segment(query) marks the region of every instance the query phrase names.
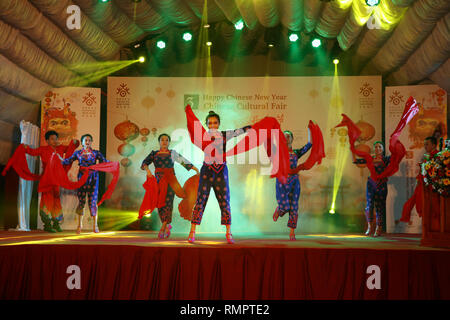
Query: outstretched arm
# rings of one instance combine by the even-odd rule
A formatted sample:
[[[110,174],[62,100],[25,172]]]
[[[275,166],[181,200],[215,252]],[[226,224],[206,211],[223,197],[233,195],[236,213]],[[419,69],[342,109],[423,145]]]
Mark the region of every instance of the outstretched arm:
[[[42,151],[41,147],[36,148],[32,148],[27,145],[24,144],[24,147],[25,153],[34,156],[40,156]]]
[[[188,171],[192,169],[197,172],[197,174],[199,173],[198,169],[188,160],[174,150],[172,150],[172,156],[173,161],[175,161],[179,163],[188,170]]]
[[[231,139],[232,138],[239,136],[247,132],[251,127],[251,125],[248,125],[244,127],[239,129],[231,130],[227,130],[225,131],[226,139],[227,141]]]
[[[71,156],[63,160],[62,163],[64,165],[69,165],[73,163],[74,161],[78,160],[77,154],[75,151]]]

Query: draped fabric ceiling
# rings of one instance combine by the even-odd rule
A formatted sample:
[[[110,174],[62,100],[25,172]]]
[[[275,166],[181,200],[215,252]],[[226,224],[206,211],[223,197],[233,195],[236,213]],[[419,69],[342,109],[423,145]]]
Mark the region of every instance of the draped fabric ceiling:
[[[98,0],[0,0],[0,133],[0,146],[1,154],[8,156],[15,129],[22,119],[36,122],[40,100],[49,88],[83,84],[83,70],[80,65],[104,61],[118,60],[120,49],[150,36],[164,33],[173,27],[198,27],[207,18],[208,23],[226,24],[229,28],[219,28],[219,36],[230,37],[232,25],[242,19],[246,27],[243,41],[254,43],[257,37],[264,38],[264,32],[256,31],[281,25],[284,30],[297,31],[336,41],[345,54],[351,55],[351,64],[354,74],[382,74],[388,85],[405,85],[420,82],[424,80],[436,83],[448,91],[450,90],[450,0],[382,0],[378,6],[370,7],[365,4],[365,0],[335,0],[331,1],[309,0],[209,0],[205,6],[204,0],[115,0],[103,3]],[[81,9],[81,29],[70,30],[66,27],[67,9],[69,5],[78,5]],[[372,21],[377,21],[376,26],[366,27]]]

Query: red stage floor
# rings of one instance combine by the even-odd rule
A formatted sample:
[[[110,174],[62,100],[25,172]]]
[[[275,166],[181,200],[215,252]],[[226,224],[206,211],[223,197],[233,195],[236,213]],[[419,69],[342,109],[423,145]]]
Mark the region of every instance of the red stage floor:
[[[409,235],[389,235],[379,238],[366,237],[359,235],[342,235],[320,234],[298,235],[295,242],[289,241],[286,234],[260,235],[235,235],[236,245],[227,245],[223,234],[197,234],[198,241],[195,245],[187,243],[185,234],[175,234],[168,240],[157,240],[154,232],[109,231],[96,234],[87,232],[77,235],[72,232],[53,234],[38,232],[0,232],[0,299],[228,299],[450,299],[450,250],[434,248],[420,247],[420,237]],[[66,283],[69,276],[66,269],[72,265],[80,266],[81,288],[69,290]],[[380,289],[368,289],[367,282],[373,272],[367,273],[368,266],[378,266],[380,271]]]

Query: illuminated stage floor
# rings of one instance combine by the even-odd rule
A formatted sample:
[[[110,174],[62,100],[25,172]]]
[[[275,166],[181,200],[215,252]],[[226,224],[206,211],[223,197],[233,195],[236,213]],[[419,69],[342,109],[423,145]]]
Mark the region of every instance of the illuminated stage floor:
[[[288,234],[269,234],[264,236],[253,234],[234,234],[235,245],[226,244],[225,233],[203,233],[199,232],[195,235],[197,240],[195,244],[187,243],[187,233],[172,233],[169,239],[161,240],[157,239],[157,232],[151,231],[106,231],[96,234],[86,230],[79,235],[72,231],[53,234],[39,231],[25,232],[4,231],[0,233],[0,246],[21,245],[55,244],[64,245],[70,244],[89,245],[124,245],[160,247],[170,246],[175,247],[207,247],[246,248],[259,247],[282,248],[340,248],[381,249],[394,250],[398,249],[419,250],[444,250],[446,249],[429,248],[420,246],[420,235],[400,234],[392,234],[377,238],[369,237],[359,234],[297,234],[297,241],[288,241]]]
[[[236,245],[227,244],[223,233],[217,234],[198,233],[196,244],[189,244],[186,240],[187,234],[172,234],[171,238],[164,240],[156,240],[157,232],[131,231],[107,231],[96,234],[87,231],[77,236],[73,231],[54,234],[35,232],[0,232],[0,299],[240,299],[450,299],[450,250],[420,246],[420,237],[416,235],[386,235],[380,238],[366,237],[361,235],[299,234],[296,241],[289,241],[286,234],[272,234],[264,236],[235,234]],[[81,274],[81,289],[68,290],[67,283],[67,268],[72,265],[79,266]],[[380,289],[371,289],[367,286],[368,266],[378,266],[380,271]]]

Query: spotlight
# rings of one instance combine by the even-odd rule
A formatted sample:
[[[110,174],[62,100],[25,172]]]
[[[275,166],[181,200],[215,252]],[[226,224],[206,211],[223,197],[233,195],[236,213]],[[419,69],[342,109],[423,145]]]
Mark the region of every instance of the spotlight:
[[[334,203],[333,203],[329,211],[329,214],[334,214],[335,212],[335,207],[334,209],[335,205]]]
[[[192,34],[189,32],[185,32],[183,35],[183,40],[187,42],[192,40]]]
[[[244,27],[244,22],[241,20],[238,21],[238,22],[234,24],[235,29],[238,30],[242,30]]]
[[[207,28],[211,27],[210,26],[209,24],[206,24],[202,27]]]
[[[166,47],[166,43],[164,41],[160,40],[156,42],[158,43],[156,44],[158,48],[163,49]]]
[[[333,62],[336,66],[339,62],[339,59],[334,59]]]
[[[321,46],[321,40],[317,38],[315,38],[314,40],[313,38],[311,45],[312,43],[312,47],[316,48]]]
[[[274,47],[274,44],[270,43],[268,45],[269,49],[270,48]]]
[[[138,43],[134,45],[134,48],[138,48],[142,45],[139,43]]]
[[[110,0],[101,0],[101,2],[105,3],[109,1]]]
[[[289,38],[290,42],[296,42],[299,38],[299,36],[297,34],[293,33],[289,35]]]
[[[140,63],[144,63],[146,59],[145,58],[144,56],[140,56],[138,60],[139,60]]]
[[[211,46],[212,44],[213,43],[209,41],[207,42],[206,43],[207,46]]]
[[[368,6],[377,6],[380,2],[380,0],[367,0],[365,1]]]

